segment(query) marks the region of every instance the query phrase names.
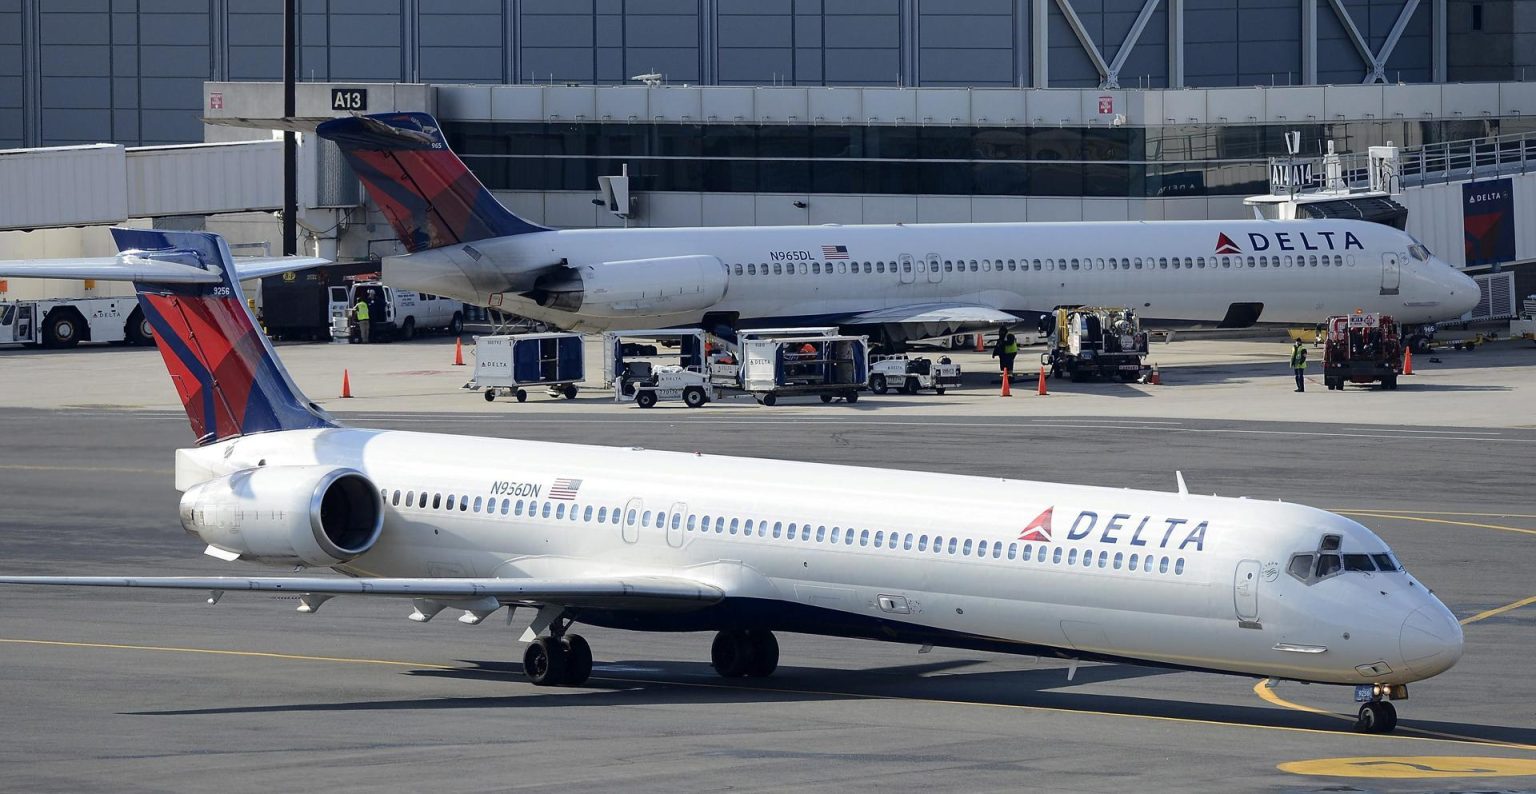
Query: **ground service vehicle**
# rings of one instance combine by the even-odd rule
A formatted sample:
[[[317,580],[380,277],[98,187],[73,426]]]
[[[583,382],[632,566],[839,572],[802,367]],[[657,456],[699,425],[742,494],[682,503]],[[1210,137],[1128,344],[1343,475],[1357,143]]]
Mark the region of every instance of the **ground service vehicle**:
[[[926,358],[911,357],[905,354],[874,356],[870,369],[870,390],[877,394],[884,394],[892,387],[905,394],[915,394],[922,389],[931,389],[937,394],[943,395],[946,389],[960,386],[961,373],[960,366],[953,363],[948,356],[941,357],[937,365]]]
[[[473,378],[465,388],[484,389],[484,399],[489,402],[494,400],[498,392],[515,397],[518,402],[527,401],[527,387],[543,386],[550,395],[574,399],[578,391],[576,384],[584,379],[583,336],[572,333],[534,333],[536,334],[480,336],[475,339],[475,366]]]
[[[138,305],[136,296],[122,297],[42,299],[0,303],[0,344],[15,343],[53,348],[69,348],[85,341],[147,345],[153,342],[153,332]]]
[[[362,297],[369,305],[373,340],[394,338],[408,340],[420,332],[434,330],[456,336],[462,333],[464,321],[463,306],[460,302],[429,294],[399,290],[374,281],[329,287],[332,336],[338,339],[351,339],[353,335],[348,312]]]
[[[712,346],[707,333],[697,329],[651,329],[604,334],[604,376],[615,385],[615,400],[632,400],[642,408],[650,408],[662,400],[682,400],[689,408],[696,408],[721,397],[723,388],[739,386],[739,369],[733,354],[712,354],[707,352]]]
[[[310,269],[289,271],[260,279],[260,321],[270,338],[285,340],[328,341],[332,338],[331,287],[338,286],[344,289],[352,282],[378,280],[378,265],[372,262],[329,265]]]
[[[810,334],[794,335],[795,329],[776,329],[772,338],[743,335],[739,354],[729,343],[711,341],[702,330],[655,329],[605,333],[605,375],[615,383],[617,400],[631,399],[646,409],[661,400],[681,399],[690,407],[698,407],[718,398],[751,395],[761,404],[772,406],[783,396],[818,396],[825,404],[839,398],[855,403],[868,378],[867,338],[829,335],[827,329],[811,329]],[[650,351],[648,355],[635,355],[640,350]],[[661,342],[659,348],[644,342]]]
[[[1327,323],[1328,331],[1324,351],[1323,373],[1325,385],[1331,390],[1342,390],[1345,383],[1363,383],[1380,382],[1384,390],[1396,389],[1403,362],[1403,348],[1399,324],[1389,316],[1372,313],[1357,313],[1352,315],[1330,317]]]
[[[1148,350],[1148,338],[1133,310],[1121,307],[1086,307],[1060,308],[1042,319],[1041,329],[1049,348],[1040,359],[1054,377],[1068,376],[1074,381],[1081,381],[1096,377],[1132,382],[1140,378]]]

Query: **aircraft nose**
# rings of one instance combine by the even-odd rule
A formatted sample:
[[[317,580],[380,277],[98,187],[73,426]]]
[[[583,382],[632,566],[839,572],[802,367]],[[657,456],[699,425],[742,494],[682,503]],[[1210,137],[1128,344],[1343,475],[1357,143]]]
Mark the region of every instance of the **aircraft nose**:
[[[1444,607],[1423,607],[1410,614],[1403,623],[1400,639],[1400,650],[1405,664],[1414,674],[1427,678],[1443,672],[1453,666],[1461,657],[1463,649],[1463,633],[1460,625]]]
[[[1458,317],[1472,311],[1480,301],[1480,287],[1474,279],[1442,262],[1443,272],[1442,287],[1448,294],[1443,304]]]

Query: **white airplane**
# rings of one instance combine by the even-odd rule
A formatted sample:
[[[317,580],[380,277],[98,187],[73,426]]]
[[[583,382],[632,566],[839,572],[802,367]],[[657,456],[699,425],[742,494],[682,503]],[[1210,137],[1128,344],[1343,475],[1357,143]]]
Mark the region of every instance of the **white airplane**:
[[[383,279],[399,287],[447,296],[582,331],[694,325],[709,330],[802,325],[855,327],[889,344],[1032,319],[1059,306],[1108,305],[1133,307],[1149,322],[1245,327],[1258,322],[1311,325],[1332,314],[1380,311],[1408,326],[1457,318],[1477,305],[1479,287],[1402,230],[1363,221],[1221,221],[959,224],[553,230],[527,222],[505,209],[451,151],[434,118],[423,113],[393,113],[333,120],[319,125],[317,135],[336,142],[410,253],[383,260]]]
[[[1407,684],[1448,670],[1462,655],[1462,632],[1454,616],[1368,528],[1344,517],[1300,505],[1192,495],[1182,486],[1167,493],[682,453],[342,427],[298,392],[246,310],[224,241],[204,233],[117,229],[113,231],[199,443],[175,454],[181,525],[220,560],[335,570],[343,576],[5,576],[0,584],[183,588],[213,591],[278,591],[299,594],[299,612],[313,612],[332,596],[353,594],[410,598],[419,622],[451,608],[473,625],[502,608],[535,608],[523,664],[535,685],[579,685],[591,674],[592,649],[572,628],[576,623],[643,631],[713,631],[712,664],[722,676],[768,676],[779,662],[774,632],[796,632],[1356,686],[1360,731],[1391,731]],[[50,275],[34,262],[28,275]]]

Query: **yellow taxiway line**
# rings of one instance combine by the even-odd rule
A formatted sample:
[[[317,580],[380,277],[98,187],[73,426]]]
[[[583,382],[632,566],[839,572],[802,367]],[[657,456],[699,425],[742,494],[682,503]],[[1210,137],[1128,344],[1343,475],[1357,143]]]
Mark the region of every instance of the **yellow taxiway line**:
[[[1495,524],[1451,520],[1387,512],[1375,512],[1351,510],[1349,511],[1332,511],[1342,515],[1431,523],[1498,530],[1532,535],[1536,535],[1536,529],[1521,528]]]
[[[1479,613],[1459,621],[1462,625],[1466,625],[1499,615],[1516,609],[1536,603],[1536,595],[1509,604]]]

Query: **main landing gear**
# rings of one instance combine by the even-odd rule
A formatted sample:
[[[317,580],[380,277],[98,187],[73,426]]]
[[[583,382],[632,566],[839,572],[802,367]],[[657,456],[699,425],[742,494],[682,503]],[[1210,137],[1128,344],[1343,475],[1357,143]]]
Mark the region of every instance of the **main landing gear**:
[[[523,661],[525,673],[531,682],[540,686],[579,686],[590,678],[593,662],[591,648],[587,641],[579,635],[566,633],[572,621],[560,619],[551,623],[549,636],[536,637],[525,650]]]
[[[1399,699],[1407,696],[1406,685],[1361,685],[1357,691],[1357,699],[1363,699],[1354,728],[1357,732],[1364,733],[1384,734],[1392,732],[1398,724],[1398,717],[1395,707],[1387,698]]]
[[[720,676],[728,678],[753,677],[766,677],[771,675],[777,667],[780,647],[771,631],[759,629],[738,629],[718,632],[711,647],[711,663]]]

